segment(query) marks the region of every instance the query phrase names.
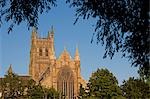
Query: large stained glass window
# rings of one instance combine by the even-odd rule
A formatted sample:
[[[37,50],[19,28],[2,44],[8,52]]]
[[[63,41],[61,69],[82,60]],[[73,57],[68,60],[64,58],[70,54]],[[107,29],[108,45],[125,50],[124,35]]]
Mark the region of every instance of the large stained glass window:
[[[61,95],[67,99],[75,99],[74,96],[74,79],[72,70],[68,67],[65,68],[65,67],[61,69],[58,74],[57,81],[57,90],[61,92]]]

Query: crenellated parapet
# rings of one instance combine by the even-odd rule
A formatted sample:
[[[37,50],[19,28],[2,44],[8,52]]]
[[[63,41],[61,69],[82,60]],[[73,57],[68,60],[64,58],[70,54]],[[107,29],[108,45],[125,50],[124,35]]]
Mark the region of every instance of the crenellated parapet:
[[[70,99],[73,99],[73,97],[77,97],[79,91],[79,87],[81,83],[84,84],[84,81],[82,77],[81,78],[80,67],[80,56],[79,51],[77,46],[76,48],[74,56],[75,57],[71,57],[70,53],[68,52],[66,48],[65,47],[61,54],[57,59],[55,55],[54,38],[54,31],[53,26],[49,32],[48,30],[48,33],[47,37],[44,38],[39,36],[37,31],[34,27],[32,31],[31,41],[30,60],[29,69],[29,73],[36,82],[42,84],[42,86],[49,87],[47,88],[52,87],[61,92]]]

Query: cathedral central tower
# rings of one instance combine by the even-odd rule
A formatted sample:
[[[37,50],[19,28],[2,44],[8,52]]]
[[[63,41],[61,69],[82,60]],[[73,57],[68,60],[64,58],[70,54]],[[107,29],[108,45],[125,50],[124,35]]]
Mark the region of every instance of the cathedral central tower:
[[[43,86],[48,88],[52,87],[54,88],[62,94],[64,96],[69,98],[67,99],[73,99],[77,98],[79,91],[80,84],[81,84],[85,85],[85,81],[82,78],[80,74],[80,58],[78,48],[76,49],[74,58],[72,58],[67,50],[65,48],[61,55],[60,55],[57,59],[55,55],[54,40],[54,32],[53,27],[50,32],[49,30],[47,37],[45,38],[41,38],[39,37],[36,29],[34,29],[32,30],[31,43],[30,58],[29,71],[29,75],[31,75],[32,79],[36,81],[37,83],[41,83],[42,85]]]
[[[50,64],[51,66],[54,62],[56,58],[55,59],[54,44],[54,33],[52,28],[52,30],[48,32],[48,34],[47,38],[42,38],[38,37],[38,35],[36,29],[33,29],[32,33],[31,42],[30,60],[29,70],[29,74],[33,76],[31,77],[36,81],[38,81],[40,79],[41,75],[42,74],[43,74],[46,69],[46,68],[50,67]]]

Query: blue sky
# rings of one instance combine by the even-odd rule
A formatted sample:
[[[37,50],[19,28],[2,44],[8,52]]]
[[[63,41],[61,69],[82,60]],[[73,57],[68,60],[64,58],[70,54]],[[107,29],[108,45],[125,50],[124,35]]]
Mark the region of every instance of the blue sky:
[[[51,28],[52,24],[54,26],[55,38],[55,47],[56,57],[58,57],[61,53],[63,50],[65,46],[72,57],[74,57],[76,46],[77,44],[79,49],[81,61],[81,73],[83,77],[87,80],[92,75],[90,74],[98,69],[96,68],[106,68],[112,72],[117,78],[120,84],[124,79],[128,79],[128,77],[138,77],[137,70],[137,68],[133,67],[131,67],[130,62],[127,60],[129,59],[121,58],[121,53],[116,53],[112,60],[111,61],[109,57],[105,59],[103,59],[104,49],[105,48],[100,45],[96,45],[96,39],[94,39],[95,42],[91,43],[90,43],[94,29],[93,25],[95,25],[95,21],[94,19],[84,20],[80,19],[77,23],[76,25],[73,25],[74,22],[76,17],[75,18],[75,13],[74,9],[68,7],[68,5],[64,3],[66,2],[59,1],[57,7],[53,8],[47,13],[40,15],[39,24],[38,34],[42,37],[46,37],[48,32]],[[7,32],[8,25],[6,22],[0,29],[0,76],[4,76],[10,64],[12,64],[13,69],[17,74],[26,75],[28,74],[28,68],[30,56],[29,54],[30,50],[31,34],[31,30],[27,29],[26,23],[22,23],[21,25],[14,27],[14,28],[13,32],[8,35]]]

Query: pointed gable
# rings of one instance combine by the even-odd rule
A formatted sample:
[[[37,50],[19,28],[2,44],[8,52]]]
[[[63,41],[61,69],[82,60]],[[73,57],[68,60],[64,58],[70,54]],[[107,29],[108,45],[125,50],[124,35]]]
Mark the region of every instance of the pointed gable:
[[[69,53],[66,49],[65,47],[64,50],[60,56],[59,59],[64,60],[71,60],[72,59]]]

